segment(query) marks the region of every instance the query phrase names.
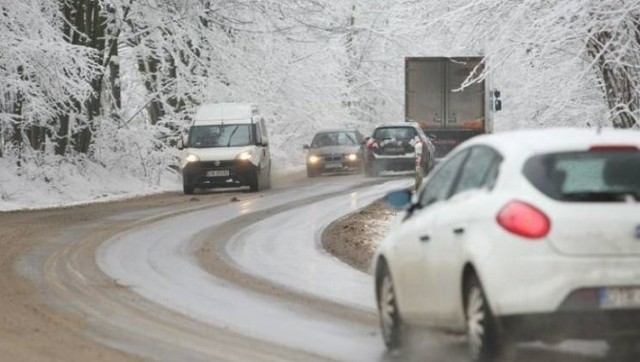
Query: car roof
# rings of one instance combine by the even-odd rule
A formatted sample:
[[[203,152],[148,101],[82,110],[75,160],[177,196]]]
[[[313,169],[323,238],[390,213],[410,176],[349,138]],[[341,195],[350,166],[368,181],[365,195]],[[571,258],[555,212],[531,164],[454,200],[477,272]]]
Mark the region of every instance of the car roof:
[[[380,128],[395,127],[418,127],[419,129],[419,125],[415,122],[398,122],[394,123],[383,123],[376,125],[376,129]]]
[[[568,151],[587,150],[594,146],[605,146],[626,145],[635,146],[640,149],[640,131],[634,130],[624,130],[608,128],[603,128],[599,131],[592,128],[548,128],[544,129],[530,129],[514,131],[507,131],[474,137],[464,144],[465,148],[480,144],[490,145],[500,152],[506,155],[516,152],[521,155],[527,155]]]
[[[342,132],[360,132],[359,130],[355,129],[328,129],[326,130],[321,130],[316,132],[315,134],[331,133]]]

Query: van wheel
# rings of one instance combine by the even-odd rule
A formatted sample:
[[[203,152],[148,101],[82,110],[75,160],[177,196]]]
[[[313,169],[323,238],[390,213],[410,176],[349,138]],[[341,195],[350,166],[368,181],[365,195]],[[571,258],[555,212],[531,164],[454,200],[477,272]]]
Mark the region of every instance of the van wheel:
[[[261,173],[259,167],[255,172],[255,174],[249,186],[249,188],[250,192],[256,192],[260,191],[261,187]]]
[[[194,189],[193,185],[189,184],[185,182],[183,184],[183,191],[185,195],[191,195],[194,193]]]
[[[268,190],[266,189],[271,189],[271,164],[270,162],[268,169],[265,182],[264,181],[264,185],[263,189]]]

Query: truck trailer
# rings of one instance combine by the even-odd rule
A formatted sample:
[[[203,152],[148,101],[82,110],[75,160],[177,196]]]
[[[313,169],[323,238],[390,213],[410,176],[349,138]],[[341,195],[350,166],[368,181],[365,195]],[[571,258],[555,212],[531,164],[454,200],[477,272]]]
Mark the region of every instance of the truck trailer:
[[[435,145],[435,155],[436,159],[442,158],[457,145],[463,141],[476,135],[493,132],[492,113],[501,109],[500,91],[491,90],[489,82],[484,80],[470,84],[461,90],[461,86],[472,72],[476,75],[481,74],[484,66],[483,57],[406,57],[405,62],[405,120],[409,122],[417,122]]]

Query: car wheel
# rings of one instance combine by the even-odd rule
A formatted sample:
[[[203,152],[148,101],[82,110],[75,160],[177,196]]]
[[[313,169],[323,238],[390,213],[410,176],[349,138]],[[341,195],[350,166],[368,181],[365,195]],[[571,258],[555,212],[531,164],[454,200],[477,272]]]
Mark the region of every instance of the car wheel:
[[[370,165],[366,165],[365,163],[364,169],[364,173],[366,177],[373,177],[372,170],[372,166]]]
[[[490,309],[485,295],[479,280],[475,275],[471,275],[466,281],[464,291],[464,301],[466,322],[467,336],[471,357],[473,361],[494,361],[501,355],[501,348],[497,325],[496,321]]]
[[[609,361],[621,362],[624,361],[637,361],[640,356],[639,343],[640,345],[640,338],[635,337],[621,337],[619,338],[612,338],[608,340],[609,347],[608,356],[607,356]]]
[[[307,168],[307,174],[308,178],[312,178],[317,177],[319,176],[321,172],[319,170],[315,170],[313,169]]]
[[[401,346],[401,339],[402,325],[397,304],[394,285],[390,273],[386,264],[382,264],[377,280],[378,285],[377,292],[377,297],[379,317],[382,335],[385,344],[388,349],[395,349]]]
[[[379,176],[380,170],[380,165],[379,165],[374,161],[372,161],[368,168],[365,169],[366,175],[368,177],[375,177]]]
[[[192,195],[194,192],[194,186],[190,184],[185,180],[184,182],[183,180],[183,193],[186,195]]]

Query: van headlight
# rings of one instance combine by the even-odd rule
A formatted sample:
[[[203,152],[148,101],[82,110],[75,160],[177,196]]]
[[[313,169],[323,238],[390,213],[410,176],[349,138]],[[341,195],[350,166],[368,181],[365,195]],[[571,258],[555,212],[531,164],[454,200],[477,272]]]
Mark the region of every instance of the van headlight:
[[[187,163],[191,163],[200,161],[199,157],[197,155],[193,154],[187,154],[186,158],[185,156],[185,160]]]
[[[346,157],[348,161],[356,161],[357,159],[357,155],[355,154],[348,154]]]
[[[312,155],[308,157],[308,162],[313,164],[319,162],[321,158],[318,156]]]
[[[253,152],[251,151],[244,151],[237,155],[236,158],[237,159],[244,161],[248,161],[252,159],[253,157]]]

